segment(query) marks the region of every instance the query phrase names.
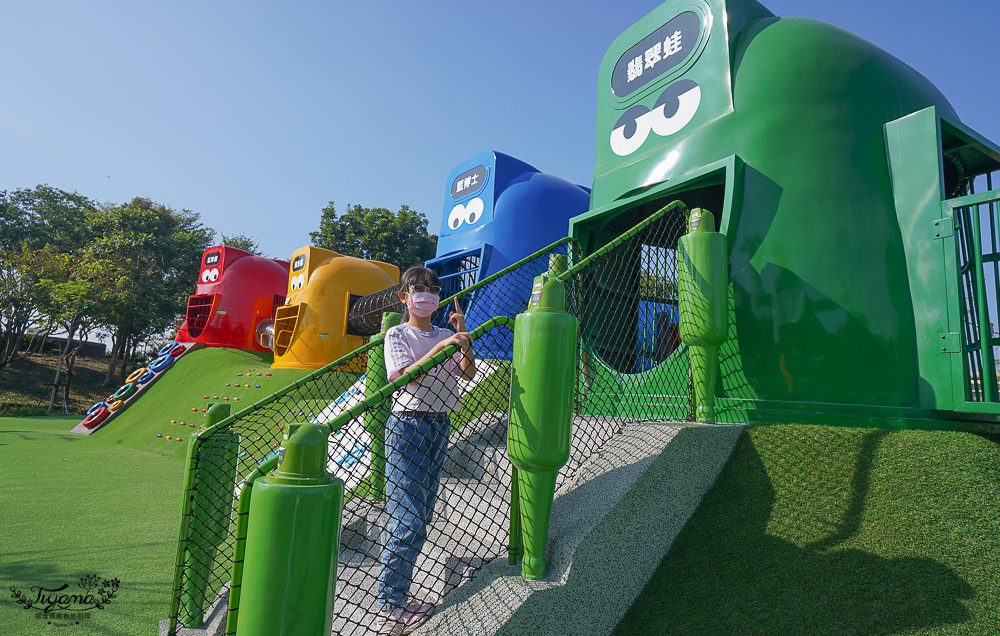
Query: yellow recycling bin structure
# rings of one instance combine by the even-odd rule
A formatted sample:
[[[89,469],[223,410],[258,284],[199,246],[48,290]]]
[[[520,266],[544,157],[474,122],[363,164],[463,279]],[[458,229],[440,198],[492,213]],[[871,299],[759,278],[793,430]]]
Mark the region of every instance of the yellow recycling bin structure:
[[[362,346],[364,342],[364,335],[352,332],[347,319],[351,304],[362,297],[395,285],[399,279],[399,271],[396,266],[377,261],[355,258],[313,246],[305,246],[295,251],[292,255],[286,304],[276,310],[273,329],[274,368],[301,368],[318,369]]]

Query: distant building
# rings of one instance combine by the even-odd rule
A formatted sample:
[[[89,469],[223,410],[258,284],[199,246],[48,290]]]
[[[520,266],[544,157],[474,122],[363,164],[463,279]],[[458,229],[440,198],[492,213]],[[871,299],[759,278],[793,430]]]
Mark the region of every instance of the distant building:
[[[79,350],[78,354],[86,357],[95,358],[103,358],[106,354],[106,345],[100,342],[84,341]],[[50,335],[45,338],[52,345],[56,345],[61,348],[66,346],[66,337],[52,336]],[[26,333],[26,340],[35,335],[38,331],[37,329],[29,328]]]

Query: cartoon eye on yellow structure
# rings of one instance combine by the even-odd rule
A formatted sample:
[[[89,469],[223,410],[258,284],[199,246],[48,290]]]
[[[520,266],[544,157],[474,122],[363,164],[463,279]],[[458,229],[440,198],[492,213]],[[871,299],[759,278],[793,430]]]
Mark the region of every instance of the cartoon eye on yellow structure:
[[[286,304],[276,309],[273,331],[274,368],[320,368],[363,345],[365,337],[350,333],[347,318],[352,298],[357,299],[399,283],[399,271],[396,266],[381,262],[356,258],[313,246],[306,246],[294,251],[289,276]]]

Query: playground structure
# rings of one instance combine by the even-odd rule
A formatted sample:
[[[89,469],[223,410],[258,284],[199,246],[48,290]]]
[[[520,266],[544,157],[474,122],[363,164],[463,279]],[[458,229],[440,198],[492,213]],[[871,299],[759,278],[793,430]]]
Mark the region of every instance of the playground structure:
[[[366,334],[357,332],[348,321],[348,314],[353,304],[363,297],[397,284],[400,272],[396,266],[377,261],[355,258],[313,246],[306,246],[294,251],[288,279],[287,302],[276,309],[273,331],[274,368],[320,368],[363,345]]]
[[[189,297],[183,323],[178,329],[175,341],[200,343],[210,347],[226,347],[254,351],[266,351],[255,336],[261,324],[273,319],[276,308],[284,303],[289,266],[288,262],[262,257],[230,246],[220,245],[207,248],[203,254],[201,268],[195,294]]]
[[[595,175],[589,210],[569,220],[569,236],[462,289],[463,295],[507,294],[510,307],[544,298],[541,286],[525,299],[521,280],[541,277],[565,285],[565,310],[579,321],[567,462],[553,478],[556,495],[592,453],[631,422],[664,421],[831,423],[983,431],[1000,431],[1000,409],[991,324],[999,322],[1000,238],[993,174],[1000,165],[1000,148],[965,126],[939,91],[913,69],[857,36],[816,20],[776,17],[754,0],[670,0],[612,42],[600,68]],[[500,359],[452,415],[453,437],[441,484],[439,517],[415,566],[423,598],[442,599],[483,564],[506,555],[510,563],[546,544],[535,535],[532,549],[521,538],[539,530],[545,501],[518,491],[515,467],[530,467],[530,454],[511,450],[507,424],[524,415],[515,402],[533,387],[514,380],[517,362]],[[193,441],[187,491],[208,489],[231,504],[229,513],[245,512],[250,488],[233,497],[231,485],[200,481],[194,467],[221,460],[199,449],[219,437],[239,435],[241,447],[265,455],[251,440],[257,432],[297,423],[296,411],[330,405],[381,355],[378,337],[304,380],[205,430]],[[332,628],[339,634],[367,634],[373,624],[381,529],[385,528],[377,443],[371,443],[367,477],[346,491]],[[207,537],[196,509],[181,527],[170,627],[198,625],[212,600],[227,601],[234,630],[241,600],[224,594],[226,584],[263,584],[237,579],[224,555],[242,553],[241,536],[232,526],[226,535]],[[372,432],[384,425],[387,396],[452,353],[448,349],[401,379],[366,383],[362,396],[329,421],[329,458],[353,456],[339,433],[355,421]],[[477,359],[498,342],[513,350],[518,316],[500,313],[482,321],[471,332]],[[220,556],[203,576],[186,567],[186,555],[209,541]],[[276,456],[259,465],[241,464],[236,479],[250,484],[279,464]],[[524,576],[537,577],[539,562],[524,560]],[[191,612],[191,588],[205,601]],[[563,465],[555,453],[543,472]]]
[[[455,295],[565,236],[569,219],[588,211],[590,190],[552,175],[539,172],[535,167],[497,151],[485,151],[456,166],[447,178],[443,213],[436,256],[425,264],[437,273],[445,296]],[[491,286],[466,296],[466,326],[472,330],[493,316],[518,314],[526,308],[532,278],[544,270],[524,274],[518,293],[499,293]],[[509,358],[511,352],[497,350],[492,355]]]

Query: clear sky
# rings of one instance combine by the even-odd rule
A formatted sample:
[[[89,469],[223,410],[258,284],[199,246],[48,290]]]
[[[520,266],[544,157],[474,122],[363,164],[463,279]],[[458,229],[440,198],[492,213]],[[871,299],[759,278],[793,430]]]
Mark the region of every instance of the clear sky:
[[[10,0],[0,5],[0,190],[48,184],[104,202],[120,203],[137,196],[200,213],[206,225],[224,233],[256,236],[267,255],[287,258],[317,228],[321,209],[332,199],[340,212],[350,203],[395,210],[404,203],[428,215],[431,231],[438,234],[448,173],[456,164],[488,148],[505,152],[548,172],[586,186],[592,181],[597,72],[602,56],[615,37],[659,4],[655,1],[571,2],[508,0],[501,2],[227,2],[163,2]],[[799,15],[825,20],[861,35],[914,67],[942,89],[967,125],[1000,143],[997,30],[1000,1],[977,0],[943,3],[924,0],[763,0],[776,15]]]

